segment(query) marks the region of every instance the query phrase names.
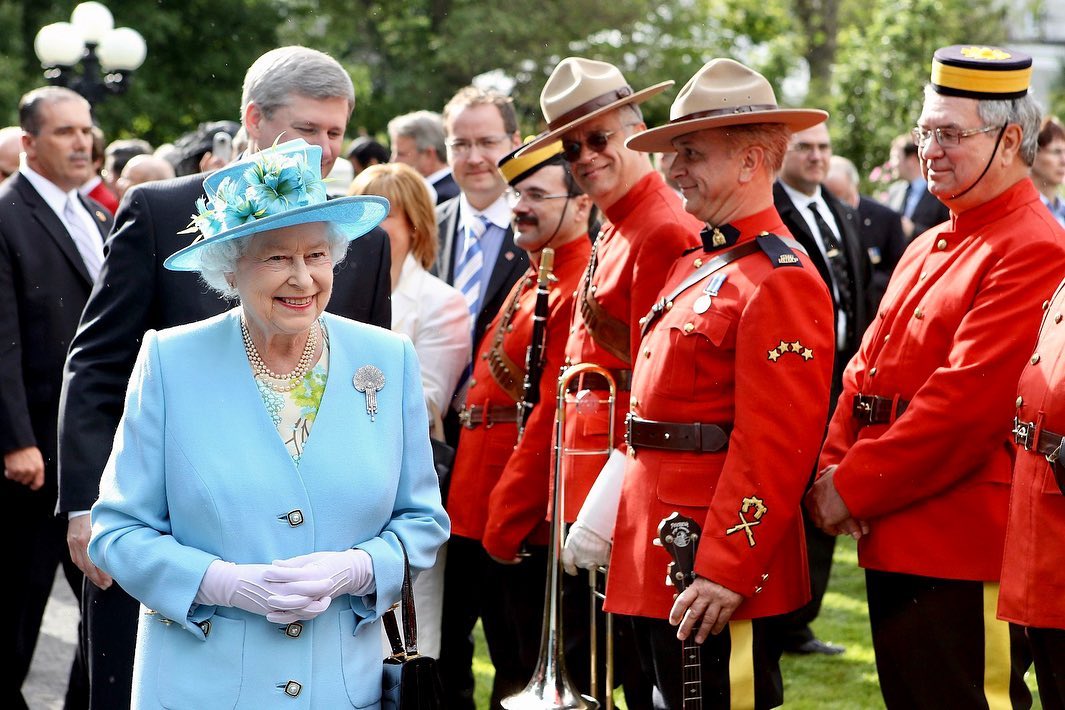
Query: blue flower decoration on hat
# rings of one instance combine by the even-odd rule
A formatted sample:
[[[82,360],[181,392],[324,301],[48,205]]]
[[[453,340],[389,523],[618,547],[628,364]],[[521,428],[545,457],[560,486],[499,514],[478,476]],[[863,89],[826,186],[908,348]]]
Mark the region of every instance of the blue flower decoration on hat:
[[[310,222],[327,222],[350,239],[355,239],[377,226],[388,215],[389,203],[383,197],[362,196],[328,200],[325,182],[321,176],[321,148],[295,139],[250,156],[211,174],[204,181],[206,197],[197,200],[195,214],[187,232],[200,234],[192,244],[172,255],[163,264],[169,270],[198,270],[201,247],[206,245]]]

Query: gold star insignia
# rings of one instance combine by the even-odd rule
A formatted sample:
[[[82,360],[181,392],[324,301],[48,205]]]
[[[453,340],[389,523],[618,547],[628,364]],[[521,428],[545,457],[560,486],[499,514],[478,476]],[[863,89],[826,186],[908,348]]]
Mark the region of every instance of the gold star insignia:
[[[801,354],[804,360],[808,361],[812,359],[814,355],[812,349],[808,348],[804,348]]]
[[[789,342],[781,340],[776,347],[768,351],[768,359],[773,362],[777,362],[784,354],[790,353],[794,353],[800,356],[805,361],[813,360],[814,352],[812,348],[808,348],[803,346],[800,340]]]
[[[799,353],[802,348],[801,342],[797,340],[789,345],[792,352]]]
[[[789,344],[782,340],[778,344],[777,348],[782,354],[788,352]]]
[[[779,359],[780,355],[779,351],[777,349],[773,349],[768,351],[768,356],[769,360],[775,362]]]

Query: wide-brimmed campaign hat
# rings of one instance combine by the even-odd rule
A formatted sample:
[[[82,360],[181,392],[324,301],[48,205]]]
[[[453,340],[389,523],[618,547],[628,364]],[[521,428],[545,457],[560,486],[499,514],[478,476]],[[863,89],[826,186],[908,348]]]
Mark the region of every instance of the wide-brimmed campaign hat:
[[[673,80],[662,82],[638,91],[634,91],[618,68],[609,63],[577,57],[567,57],[556,66],[541,92],[541,107],[548,129],[518,150],[519,155],[536,150],[559,139],[562,135],[581,124],[627,104],[642,103],[673,85]]]
[[[168,257],[164,263],[165,268],[176,271],[199,271],[202,247],[269,231],[312,222],[327,222],[350,241],[362,236],[379,224],[388,214],[390,207],[387,198],[372,196],[357,196],[328,200],[326,186],[321,174],[321,148],[297,139],[254,154],[210,174],[203,182],[206,198],[197,200],[197,211],[187,232],[199,234],[193,243]]]
[[[936,50],[933,57],[931,76],[931,86],[939,94],[976,99],[1006,100],[1020,98],[1026,95],[1031,81],[1033,60],[1031,56],[1015,50],[996,47],[965,45],[954,45]]]
[[[779,107],[772,87],[766,78],[759,73],[731,59],[716,57],[703,66],[684,86],[671,106],[669,124],[636,133],[627,139],[626,146],[630,149],[647,152],[675,152],[671,141],[679,136],[705,129],[750,124],[784,124],[793,131],[800,131],[823,122],[828,118],[827,112],[815,109],[789,109]]]

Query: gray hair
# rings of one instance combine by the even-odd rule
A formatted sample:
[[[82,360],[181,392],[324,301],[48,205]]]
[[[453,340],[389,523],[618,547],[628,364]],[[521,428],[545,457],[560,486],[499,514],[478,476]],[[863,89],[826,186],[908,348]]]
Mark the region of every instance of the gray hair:
[[[89,102],[76,92],[68,88],[56,86],[47,86],[34,89],[23,95],[18,103],[19,123],[21,128],[24,132],[34,136],[38,135],[42,127],[41,110],[42,106],[68,101],[78,101],[89,107]]]
[[[253,102],[267,119],[278,109],[287,105],[293,94],[316,100],[325,100],[339,97],[347,100],[349,113],[353,110],[355,101],[354,89],[350,76],[338,62],[327,54],[301,46],[288,46],[272,50],[259,57],[249,68],[245,76],[241,104],[242,117],[248,105]]]
[[[435,150],[439,160],[443,162],[447,161],[444,126],[442,116],[438,113],[426,110],[422,110],[398,116],[389,121],[387,128],[390,140],[393,144],[398,137],[406,137],[414,140],[418,151]]]
[[[981,120],[986,125],[1002,126],[1011,123],[1018,124],[1022,131],[1022,140],[1019,153],[1026,165],[1031,166],[1034,162],[1038,148],[1038,137],[1041,127],[1042,109],[1037,100],[1030,93],[1018,99],[977,99],[977,110]],[[925,90],[926,99],[935,94],[930,85],[926,85]]]
[[[200,263],[199,272],[202,280],[212,289],[228,299],[238,299],[238,290],[226,280],[226,275],[235,272],[237,261],[247,253],[252,239],[257,235],[256,234],[231,239],[214,244],[208,244],[200,248]],[[330,224],[325,232],[331,259],[334,267],[344,259],[349,245],[347,237]]]
[[[837,174],[844,178],[847,182],[856,188],[860,185],[860,175],[856,167],[852,161],[845,157],[837,155],[831,155],[828,172]]]

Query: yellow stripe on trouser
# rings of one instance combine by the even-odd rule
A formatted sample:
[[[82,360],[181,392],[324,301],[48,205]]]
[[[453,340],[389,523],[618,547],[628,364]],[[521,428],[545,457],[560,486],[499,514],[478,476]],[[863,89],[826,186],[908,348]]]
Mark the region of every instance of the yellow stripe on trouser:
[[[730,707],[734,710],[754,709],[755,705],[753,638],[752,622],[748,620],[728,622],[731,644],[729,663]]]
[[[984,692],[989,710],[1009,710],[1012,706],[1009,692],[1012,665],[1009,624],[996,618],[999,590],[999,583],[985,583],[983,591],[984,660]]]

